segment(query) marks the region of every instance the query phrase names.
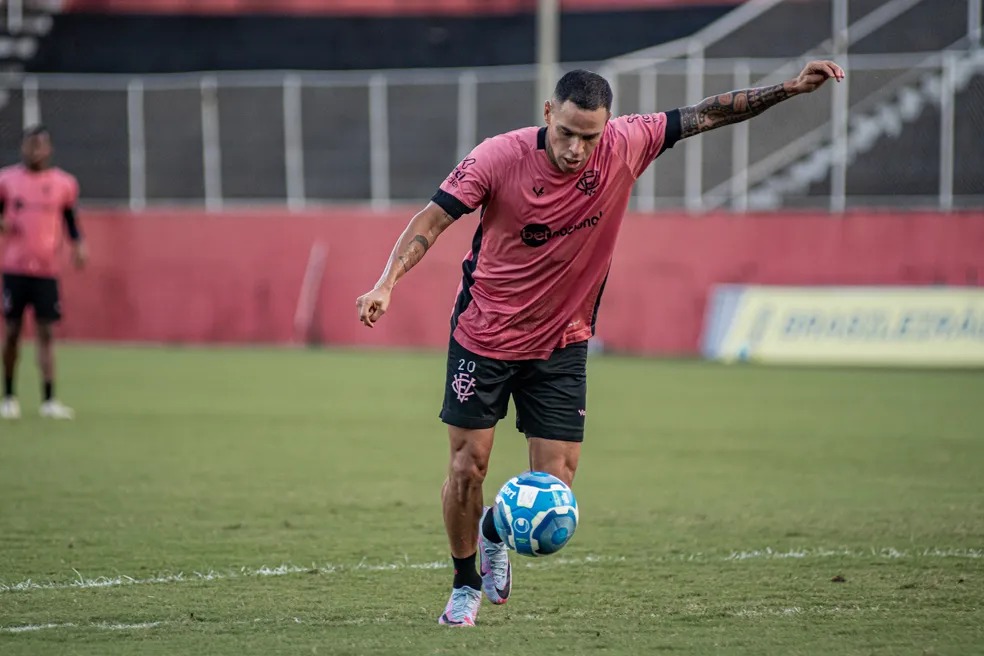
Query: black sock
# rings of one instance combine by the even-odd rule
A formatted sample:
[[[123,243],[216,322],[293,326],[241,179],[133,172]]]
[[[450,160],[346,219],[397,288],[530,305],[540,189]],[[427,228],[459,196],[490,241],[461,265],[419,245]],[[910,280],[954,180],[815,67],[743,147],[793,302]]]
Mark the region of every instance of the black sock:
[[[496,530],[494,522],[493,509],[490,508],[485,515],[482,524],[482,533],[485,538],[490,541],[497,544],[502,543],[502,539]]]
[[[453,588],[459,588],[467,586],[477,590],[481,589],[481,578],[478,573],[476,567],[476,554],[472,554],[471,556],[459,559],[452,556],[454,571],[454,579]]]
[[[4,377],[4,397],[14,397],[14,383],[12,377]]]
[[[49,401],[53,399],[53,382],[49,381],[44,382],[43,395],[44,401]]]

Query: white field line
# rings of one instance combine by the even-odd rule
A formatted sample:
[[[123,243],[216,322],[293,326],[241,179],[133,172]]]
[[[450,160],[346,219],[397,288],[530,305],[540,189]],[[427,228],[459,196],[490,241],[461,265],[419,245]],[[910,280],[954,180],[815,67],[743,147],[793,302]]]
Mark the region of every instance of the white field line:
[[[740,608],[724,611],[728,616],[739,618],[779,618],[853,615],[888,610],[878,606],[864,607],[852,606],[765,607]],[[177,622],[161,620],[137,623],[112,622],[82,623],[70,622],[20,625],[4,627],[0,627],[0,634],[16,634],[63,629],[123,631],[145,630],[174,624]],[[314,624],[337,625],[359,625],[385,623],[390,620],[385,617],[367,618],[363,617],[337,621],[321,622],[315,621]],[[311,622],[295,618],[286,618],[281,620],[261,619],[232,622],[239,625],[276,622],[303,624]],[[530,620],[541,620],[539,615],[527,615],[523,618]]]
[[[976,559],[984,558],[984,549],[946,549],[930,548],[907,551],[889,547],[864,550],[814,548],[810,549],[776,550],[770,548],[748,551],[734,551],[724,559],[730,561],[738,561],[758,559],[796,559],[837,557],[844,558],[868,558],[891,559],[928,558],[953,558]]]
[[[0,633],[7,633],[12,634],[33,632],[52,629],[71,628],[92,628],[104,630],[122,631],[123,630],[136,630],[154,628],[165,623],[157,620],[153,622],[133,623],[129,624],[125,623],[105,623],[107,622],[82,624],[70,623],[53,623],[30,625],[25,625],[6,627],[0,627]]]
[[[118,631],[143,630],[182,623],[171,620],[153,621],[136,623],[112,622],[78,623],[72,622],[0,626],[0,634],[17,634],[56,629],[88,629]],[[242,620],[230,622],[221,622],[225,625],[234,625],[238,626],[264,624],[312,624],[326,626],[380,624],[391,621],[386,615],[378,617],[362,617],[337,620],[305,620],[295,617],[290,617],[278,619],[268,618],[258,618],[251,620]]]
[[[219,571],[165,573],[145,578],[138,578],[126,575],[87,577],[75,569],[75,579],[64,581],[37,581],[30,579],[12,583],[0,582],[0,593],[46,590],[103,588],[137,585],[180,583],[302,574],[329,574],[354,571],[383,572],[406,570],[437,570],[450,568],[447,561],[438,561],[414,563],[407,560],[384,564],[368,564],[364,560],[355,564],[333,564],[302,566],[283,564],[276,567],[243,567]],[[984,549],[944,549],[932,548],[907,551],[891,548],[860,550],[816,548],[788,550],[777,550],[768,548],[746,551],[733,551],[726,555],[702,553],[681,554],[672,556],[659,556],[649,559],[658,562],[693,561],[710,562],[716,561],[735,562],[754,560],[836,558],[858,559],[863,558],[894,559],[947,558],[984,559]],[[588,555],[580,558],[556,557],[523,563],[527,567],[579,566],[626,561],[626,557]]]
[[[881,607],[875,606],[871,607],[851,606],[837,606],[827,607],[821,606],[801,607],[796,606],[792,607],[772,608],[742,608],[727,612],[729,616],[743,618],[774,617],[815,616],[850,615],[883,611]]]

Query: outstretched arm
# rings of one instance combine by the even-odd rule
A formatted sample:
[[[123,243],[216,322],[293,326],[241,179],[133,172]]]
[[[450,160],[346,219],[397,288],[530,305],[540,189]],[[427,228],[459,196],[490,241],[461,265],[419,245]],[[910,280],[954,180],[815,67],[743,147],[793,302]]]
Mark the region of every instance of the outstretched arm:
[[[760,114],[770,107],[799,94],[815,91],[829,79],[842,80],[845,74],[842,68],[830,61],[811,61],[795,79],[771,86],[734,91],[709,97],[698,104],[680,109],[681,123],[681,138],[685,138],[720,127],[744,121]]]
[[[435,203],[431,202],[421,211],[415,215],[397,241],[380,278],[373,290],[357,298],[357,307],[360,321],[370,328],[385,312],[388,307],[392,291],[399,279],[420,261],[439,236],[454,220],[447,212]]]

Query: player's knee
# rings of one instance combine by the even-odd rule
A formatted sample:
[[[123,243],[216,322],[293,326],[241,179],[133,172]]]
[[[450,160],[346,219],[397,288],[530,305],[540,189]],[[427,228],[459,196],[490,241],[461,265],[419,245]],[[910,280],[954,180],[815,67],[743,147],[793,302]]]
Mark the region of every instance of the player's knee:
[[[560,479],[562,481],[569,486],[572,486],[575,472],[576,466],[562,460],[557,460],[549,466],[544,468],[544,470]]]
[[[579,458],[577,454],[569,454],[565,457],[564,468],[568,478],[563,479],[569,486],[572,485],[573,479],[577,469]]]
[[[480,486],[484,481],[488,468],[488,457],[466,447],[457,451],[453,456],[451,464],[451,472],[454,483],[459,486]]]
[[[577,453],[568,452],[564,453],[557,453],[551,454],[545,457],[542,455],[533,459],[533,467],[541,471],[544,471],[558,478],[569,486],[572,486],[579,459]]]

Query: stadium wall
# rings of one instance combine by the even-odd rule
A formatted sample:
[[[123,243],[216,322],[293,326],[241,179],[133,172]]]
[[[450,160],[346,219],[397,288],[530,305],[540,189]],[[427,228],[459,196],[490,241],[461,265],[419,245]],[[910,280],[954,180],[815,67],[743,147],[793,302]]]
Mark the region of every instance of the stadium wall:
[[[451,227],[416,269],[398,286],[390,312],[373,331],[357,323],[354,300],[375,282],[396,238],[415,208],[379,213],[361,209],[338,209],[294,214],[278,210],[229,211],[212,214],[182,210],[156,210],[133,215],[118,211],[87,211],[83,219],[92,255],[91,267],[82,272],[67,271],[63,282],[65,320],[59,329],[63,337],[80,340],[115,340],[175,343],[289,343],[299,340],[293,322],[312,246],[320,242],[329,249],[315,312],[320,340],[329,345],[364,346],[439,347],[447,343],[449,314],[461,272],[460,264],[474,234],[474,214]],[[627,217],[601,307],[598,335],[610,349],[649,354],[696,355],[707,296],[715,283],[810,285],[984,285],[984,212],[943,215],[928,213],[859,213],[840,218],[818,213],[737,216],[631,215]]]

